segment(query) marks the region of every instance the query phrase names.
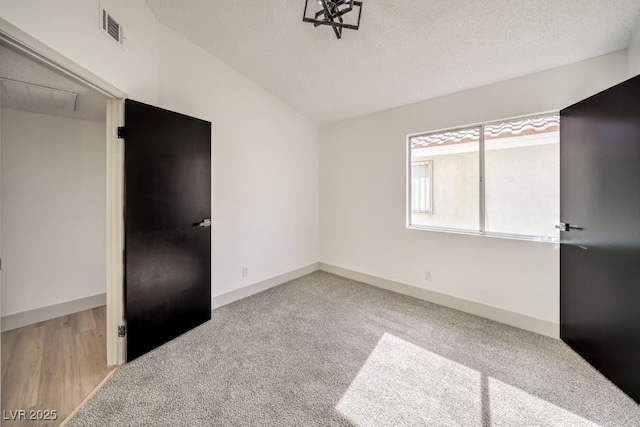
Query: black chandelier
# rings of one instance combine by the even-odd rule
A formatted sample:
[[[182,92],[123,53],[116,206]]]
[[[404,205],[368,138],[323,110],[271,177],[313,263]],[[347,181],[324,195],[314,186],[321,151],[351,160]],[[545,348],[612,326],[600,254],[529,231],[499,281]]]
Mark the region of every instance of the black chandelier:
[[[321,9],[313,14],[313,17],[307,16],[307,12],[309,0],[305,0],[305,6],[303,18],[303,22],[311,22],[316,27],[320,25],[328,25],[332,27],[337,38],[340,39],[344,28],[356,30],[359,28],[362,5],[362,1],[348,0],[312,0],[312,2],[317,2]],[[351,17],[356,14],[346,15],[353,11],[357,7],[357,21],[346,22],[345,18]]]

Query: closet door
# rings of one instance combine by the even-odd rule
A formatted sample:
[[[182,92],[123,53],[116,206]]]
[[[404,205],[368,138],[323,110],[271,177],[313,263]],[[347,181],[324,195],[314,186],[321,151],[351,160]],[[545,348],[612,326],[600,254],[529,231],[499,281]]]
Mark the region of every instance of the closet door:
[[[211,318],[211,221],[211,123],[130,100],[125,100],[125,302],[127,362],[132,360],[174,338]]]

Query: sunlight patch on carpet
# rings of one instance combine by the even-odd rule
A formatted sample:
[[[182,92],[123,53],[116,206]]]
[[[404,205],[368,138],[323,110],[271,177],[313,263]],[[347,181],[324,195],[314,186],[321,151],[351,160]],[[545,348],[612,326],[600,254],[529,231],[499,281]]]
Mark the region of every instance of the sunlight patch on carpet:
[[[356,426],[429,425],[435,420],[444,425],[478,426],[482,424],[481,383],[480,373],[385,332],[344,395],[336,406],[336,410]]]
[[[490,377],[483,377],[481,373],[468,367],[438,355],[385,332],[335,408],[343,416],[356,426],[411,426],[436,425],[477,427],[543,426],[599,427],[599,426],[575,414],[517,388]]]
[[[489,391],[490,395],[492,427],[511,427],[515,425],[532,426],[556,426],[579,427],[598,427],[600,426],[566,410],[517,388],[493,378],[489,378]]]

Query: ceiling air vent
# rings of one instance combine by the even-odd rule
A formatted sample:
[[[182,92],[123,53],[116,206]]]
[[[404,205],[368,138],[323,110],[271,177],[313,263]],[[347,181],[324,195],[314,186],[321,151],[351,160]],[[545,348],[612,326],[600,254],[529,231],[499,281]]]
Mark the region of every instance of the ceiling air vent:
[[[122,45],[123,41],[123,31],[120,25],[106,10],[102,9],[101,12],[101,30],[111,38],[121,45]]]

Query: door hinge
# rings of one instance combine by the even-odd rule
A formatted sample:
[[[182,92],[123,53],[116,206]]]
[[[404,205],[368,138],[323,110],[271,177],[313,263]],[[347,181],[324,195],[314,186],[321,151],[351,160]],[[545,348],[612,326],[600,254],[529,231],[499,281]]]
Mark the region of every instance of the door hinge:
[[[120,139],[126,139],[126,127],[118,127],[117,130],[117,137]]]
[[[126,327],[123,325],[118,325],[118,337],[125,337],[126,331]]]

